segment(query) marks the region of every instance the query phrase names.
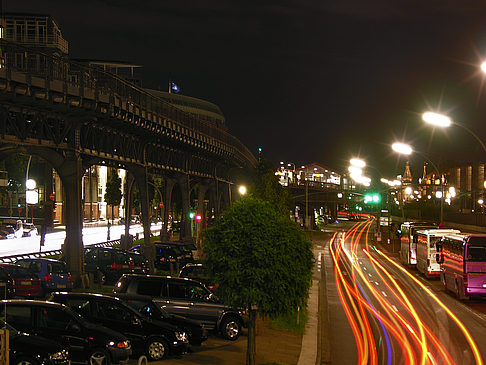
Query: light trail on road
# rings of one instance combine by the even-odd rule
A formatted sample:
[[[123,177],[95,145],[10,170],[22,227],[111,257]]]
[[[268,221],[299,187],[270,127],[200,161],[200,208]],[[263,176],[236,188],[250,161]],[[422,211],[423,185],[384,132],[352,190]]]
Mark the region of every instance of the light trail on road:
[[[433,310],[442,310],[458,329],[472,352],[475,364],[482,365],[483,361],[474,340],[463,323],[459,319],[431,290],[381,250],[369,246],[368,239],[373,218],[357,223],[346,232],[333,234],[329,247],[334,265],[334,274],[338,295],[354,336],[357,349],[358,364],[385,364],[389,365],[398,363],[411,364],[457,364],[451,353],[450,343],[444,345],[431,327],[434,320],[423,315],[423,298],[418,298],[412,289],[407,291],[405,284],[417,288],[436,304]],[[386,347],[380,353],[381,343]],[[361,242],[364,234],[364,246]]]

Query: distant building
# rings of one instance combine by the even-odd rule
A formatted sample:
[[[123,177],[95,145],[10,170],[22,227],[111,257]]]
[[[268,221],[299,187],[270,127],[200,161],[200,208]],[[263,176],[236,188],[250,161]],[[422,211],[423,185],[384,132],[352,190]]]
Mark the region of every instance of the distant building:
[[[329,184],[336,186],[340,186],[343,181],[340,173],[319,163],[312,163],[298,168],[297,169],[293,163],[287,164],[281,163],[280,168],[276,171],[275,175],[279,176],[279,181],[281,185],[286,186],[294,184],[299,185],[304,185],[306,182],[315,186],[326,186]]]

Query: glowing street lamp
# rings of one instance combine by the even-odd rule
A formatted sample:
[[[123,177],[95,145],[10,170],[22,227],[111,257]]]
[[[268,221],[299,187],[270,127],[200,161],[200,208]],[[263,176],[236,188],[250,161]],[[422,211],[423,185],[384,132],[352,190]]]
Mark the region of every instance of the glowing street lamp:
[[[352,166],[363,169],[366,165],[366,162],[363,160],[356,158],[352,158],[350,161],[351,166]]]
[[[238,190],[240,195],[245,195],[247,193],[247,189],[246,186],[242,185],[240,186],[239,186]]]
[[[435,126],[444,127],[449,127],[452,123],[451,119],[448,116],[441,114],[433,112],[426,112],[422,114],[422,119],[427,123]]]
[[[412,154],[413,150],[411,146],[407,144],[399,142],[395,142],[394,144],[393,142],[392,148],[394,151],[400,154],[408,155]]]
[[[436,197],[440,199],[440,223],[443,224],[443,206],[444,198],[443,189],[444,191],[443,183],[443,179],[437,167],[427,156],[423,154],[418,152],[421,156],[428,160],[433,167],[440,178],[441,186],[441,191],[436,191]],[[414,151],[410,145],[398,142],[397,142],[392,145],[392,149],[399,154],[409,155]],[[410,194],[412,193],[412,189],[410,187],[410,193],[407,193],[408,187],[407,187],[405,193]]]
[[[470,128],[463,124],[456,121],[451,120],[451,118],[446,115],[438,113],[432,112],[426,112],[422,114],[422,119],[427,123],[435,126],[444,127],[448,127],[453,124],[463,128],[475,138],[479,143],[486,153],[486,146],[476,133],[473,132]]]

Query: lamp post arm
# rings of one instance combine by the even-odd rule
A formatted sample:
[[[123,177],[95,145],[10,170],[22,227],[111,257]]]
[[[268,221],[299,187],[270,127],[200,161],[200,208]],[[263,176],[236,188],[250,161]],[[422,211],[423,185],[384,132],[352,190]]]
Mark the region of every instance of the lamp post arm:
[[[463,128],[471,134],[480,144],[483,149],[484,152],[486,152],[486,147],[482,140],[479,137],[479,136],[468,127],[465,125],[461,123],[454,121],[453,125],[454,124],[457,125]]]

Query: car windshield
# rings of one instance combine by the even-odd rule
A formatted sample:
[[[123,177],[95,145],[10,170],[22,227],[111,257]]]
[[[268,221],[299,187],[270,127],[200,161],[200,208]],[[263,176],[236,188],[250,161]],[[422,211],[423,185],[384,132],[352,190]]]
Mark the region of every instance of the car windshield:
[[[3,266],[4,270],[8,272],[13,278],[37,278],[37,276],[29,270],[19,266],[15,266],[14,265],[10,266]]]

